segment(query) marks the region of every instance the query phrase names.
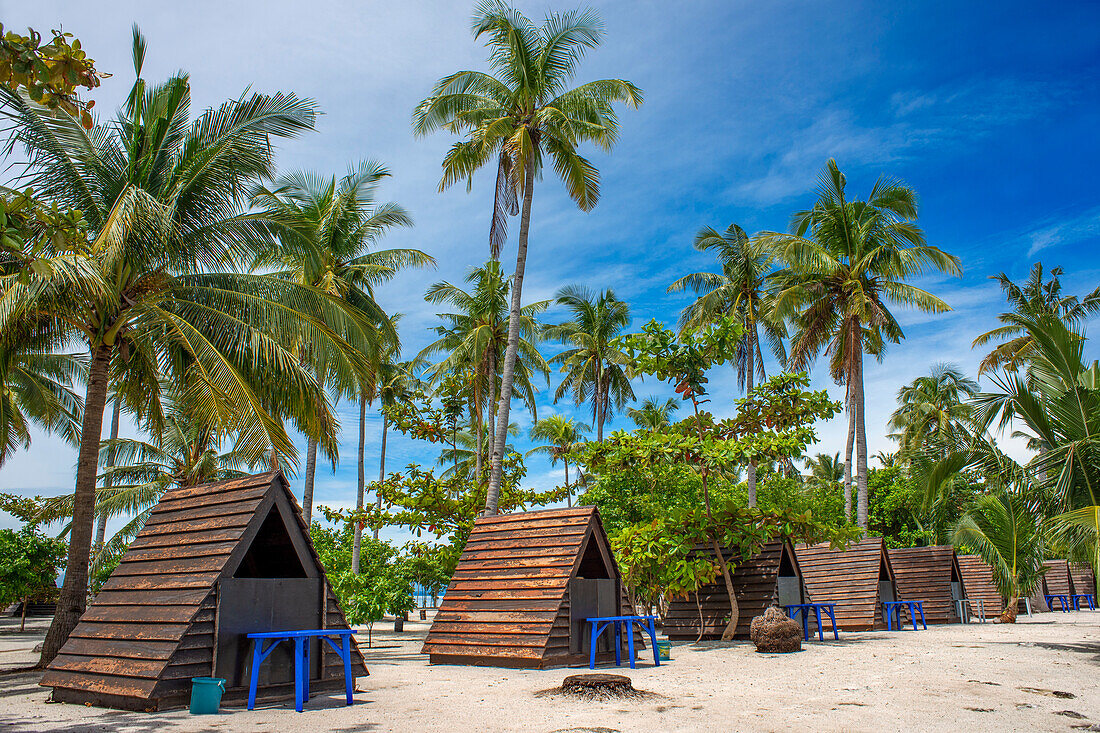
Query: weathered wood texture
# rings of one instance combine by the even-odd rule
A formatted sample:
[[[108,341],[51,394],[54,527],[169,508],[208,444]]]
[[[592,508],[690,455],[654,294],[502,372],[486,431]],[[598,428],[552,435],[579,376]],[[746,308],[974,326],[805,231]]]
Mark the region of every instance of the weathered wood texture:
[[[525,512],[477,518],[421,651],[435,663],[541,668],[566,665],[588,660],[586,654],[571,649],[569,582],[575,578],[611,579],[621,589],[621,579],[595,506]],[[634,613],[621,593],[617,606],[621,614]]]
[[[186,704],[193,676],[209,676],[213,673],[216,630],[216,584],[221,577],[231,577],[281,492],[297,521],[287,528],[306,547],[318,573],[324,574],[295,501],[281,472],[267,473],[182,489],[170,489],[153,509],[146,524],[45,673],[40,684],[54,688],[54,699],[137,710],[160,709]],[[330,592],[326,625],[332,628],[348,628],[345,620]],[[356,645],[353,658],[356,673],[366,675],[365,663]]]
[[[963,584],[967,597],[971,599],[983,599],[986,618],[992,618],[1000,616],[1004,609],[1004,601],[993,580],[992,569],[977,555],[959,555],[958,560],[963,579]],[[971,605],[972,612],[977,613],[977,605]]]
[[[1086,563],[1069,563],[1069,569],[1076,594],[1096,594],[1096,589],[1095,577],[1091,567]]]
[[[1048,594],[1056,595],[1071,595],[1076,593],[1073,576],[1072,578],[1069,564],[1066,560],[1056,559],[1043,562],[1047,569],[1044,577]]]
[[[778,539],[770,542],[755,556],[737,565],[731,575],[739,610],[736,638],[748,638],[752,618],[763,614],[766,608],[779,600],[779,583],[781,566],[792,572],[798,585],[800,598],[790,602],[804,602],[805,596],[802,577],[793,548],[789,543]],[[681,598],[672,599],[663,620],[663,628],[671,641],[693,641],[699,637],[700,623],[699,605],[702,607],[702,639],[720,639],[731,614],[729,597],[720,575],[716,582],[703,587],[698,594],[691,594],[687,599]],[[712,559],[715,555],[713,551],[700,548],[699,552]],[[727,561],[738,562],[740,558],[734,559],[727,553]]]
[[[828,543],[798,546],[795,551],[809,597],[809,602],[834,603],[837,625],[843,631],[864,631],[886,627],[881,602],[898,599],[894,573],[885,547],[881,538],[867,538],[851,545],[844,551],[831,548]]]
[[[961,571],[954,548],[949,545],[889,549],[888,553],[900,599],[922,601],[925,619],[928,624],[943,624],[959,622],[958,611],[953,599],[952,582],[961,585]]]

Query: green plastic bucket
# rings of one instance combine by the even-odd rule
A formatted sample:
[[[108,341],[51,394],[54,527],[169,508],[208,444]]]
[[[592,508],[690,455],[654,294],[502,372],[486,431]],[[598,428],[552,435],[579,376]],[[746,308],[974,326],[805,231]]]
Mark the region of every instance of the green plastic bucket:
[[[671,641],[658,641],[656,643],[659,659],[662,661],[671,661]]]
[[[225,688],[226,680],[222,678],[196,677],[192,679],[192,691],[190,703],[190,713],[194,715],[217,714],[219,710],[220,704]]]

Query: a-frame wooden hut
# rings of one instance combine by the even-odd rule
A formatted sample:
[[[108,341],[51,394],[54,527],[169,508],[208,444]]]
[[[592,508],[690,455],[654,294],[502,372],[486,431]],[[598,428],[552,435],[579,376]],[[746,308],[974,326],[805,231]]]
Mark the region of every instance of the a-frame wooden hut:
[[[1091,567],[1086,563],[1070,563],[1069,568],[1075,591],[1078,594],[1096,594],[1096,589],[1095,577]]]
[[[189,698],[192,676],[213,676],[227,679],[226,703],[246,698],[250,671],[248,632],[348,627],[309,538],[301,513],[281,472],[270,473],[167,491],[44,675],[40,684],[53,688],[53,700],[128,709],[155,710],[184,705]],[[261,667],[259,699],[293,699],[292,647],[282,644]],[[311,690],[343,689],[343,668],[339,656],[315,640],[311,652]],[[362,655],[353,647],[353,671],[359,675],[367,674]]]
[[[1076,593],[1074,581],[1070,571],[1070,564],[1064,559],[1045,560],[1044,565],[1048,568],[1044,576],[1048,594],[1054,595],[1064,595],[1071,596]]]
[[[802,603],[806,597],[802,574],[792,546],[789,542],[777,539],[764,546],[761,551],[747,561],[739,561],[731,576],[740,612],[735,638],[748,638],[752,619],[763,614],[769,606]],[[720,639],[730,616],[730,602],[723,582],[720,577],[716,583],[709,584],[701,589],[698,602],[702,607],[702,639]],[[671,641],[694,641],[699,638],[700,618],[695,593],[686,599],[680,598],[672,599],[663,620],[663,629]]]
[[[956,601],[965,597],[961,571],[954,547],[948,545],[907,548],[893,548],[888,550],[891,565],[895,574],[898,593],[901,599],[923,601],[924,618],[928,624],[939,624],[956,623],[960,621]]]
[[[871,537],[850,545],[846,550],[833,549],[826,543],[811,546],[801,545],[796,548],[796,556],[800,566],[810,602],[834,603],[837,626],[844,631],[865,631],[887,627],[882,602],[899,600],[894,571],[882,538]]]
[[[991,618],[999,617],[1004,610],[1004,600],[994,582],[992,570],[978,555],[959,555],[958,560],[967,597],[973,600],[980,599],[984,602],[985,618]],[[971,604],[971,610],[974,615],[978,613],[977,604]]]
[[[587,506],[478,517],[422,648],[433,664],[464,664],[509,667],[542,668],[588,663],[590,628],[585,618],[634,614],[622,586],[621,579],[596,507]],[[597,641],[597,661],[614,659],[613,634],[609,628]],[[641,637],[636,635],[636,646],[641,649]],[[625,636],[619,642],[625,647]]]

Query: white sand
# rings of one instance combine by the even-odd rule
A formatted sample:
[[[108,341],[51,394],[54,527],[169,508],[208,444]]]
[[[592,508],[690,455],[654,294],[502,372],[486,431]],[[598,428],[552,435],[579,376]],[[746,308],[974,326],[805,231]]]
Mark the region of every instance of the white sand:
[[[634,671],[624,668],[636,687],[661,695],[652,699],[594,703],[536,696],[535,692],[556,686],[573,670],[526,671],[429,665],[418,649],[427,624],[409,623],[403,635],[376,629],[374,649],[365,649],[371,676],[359,680],[355,706],[348,708],[337,695],[315,698],[299,716],[291,704],[248,711],[235,708],[218,716],[190,717],[186,710],[155,714],[129,713],[63,704],[46,704],[47,693],[34,673],[0,674],[0,731],[344,731],[631,731],[782,730],[798,727],[810,730],[1070,730],[1073,725],[1100,731],[1100,611],[1069,614],[1047,613],[1013,626],[983,624],[930,627],[928,631],[842,634],[840,642],[807,643],[802,653],[778,656],[757,655],[748,644],[723,645],[716,643],[673,646],[673,661],[656,670],[650,662]],[[0,628],[0,669],[32,663],[32,648],[44,631],[44,621],[35,621],[33,634],[15,635],[7,619]],[[1054,697],[1052,691],[1069,692],[1074,698]],[[1066,710],[1084,717],[1059,715]]]

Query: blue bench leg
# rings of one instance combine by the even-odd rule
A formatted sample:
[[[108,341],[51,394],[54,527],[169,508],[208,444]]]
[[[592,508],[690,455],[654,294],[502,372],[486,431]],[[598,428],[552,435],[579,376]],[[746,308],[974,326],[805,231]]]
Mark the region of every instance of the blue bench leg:
[[[921,622],[923,629],[927,631],[927,626],[923,610],[923,604],[918,604],[918,609],[920,614]]]
[[[655,666],[659,667],[660,663],[655,630],[655,623],[653,619],[648,619],[648,626],[647,630],[651,638],[651,642],[654,656]]]
[[[596,662],[595,664],[597,637],[597,633],[596,622],[590,622],[591,626],[590,643],[590,669],[595,669]]]
[[[294,642],[295,646],[294,653],[295,695],[295,708],[298,713],[303,711],[303,696],[304,691],[302,682],[303,672],[302,668],[303,656],[302,652],[303,642],[302,637],[295,637]]]
[[[631,669],[636,669],[636,664],[633,631],[633,622],[626,622],[627,631],[629,663]]]
[[[810,637],[809,635],[808,620],[808,608],[799,609],[802,615],[803,628],[804,632],[804,640],[808,641]]]
[[[820,607],[815,607],[815,615],[817,626],[819,641],[824,641],[823,625],[822,620],[821,611]]]
[[[621,666],[621,624],[617,620],[614,624],[614,641],[616,666]]]
[[[305,638],[303,644],[304,664],[303,687],[303,696],[304,702],[309,702],[310,696],[310,675],[311,673],[310,656],[311,639]]]
[[[346,634],[341,636],[342,642],[342,649],[341,649],[344,667],[346,702],[348,706],[353,705],[353,679],[351,671],[350,644],[350,637]]]
[[[832,630],[834,635],[834,640],[839,640],[839,638],[835,616],[833,609],[829,608],[826,611],[830,618],[832,626]]]
[[[262,641],[253,639],[253,648],[252,661],[247,709],[254,710],[256,696],[257,692],[259,667],[261,663],[261,651]]]

